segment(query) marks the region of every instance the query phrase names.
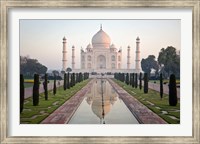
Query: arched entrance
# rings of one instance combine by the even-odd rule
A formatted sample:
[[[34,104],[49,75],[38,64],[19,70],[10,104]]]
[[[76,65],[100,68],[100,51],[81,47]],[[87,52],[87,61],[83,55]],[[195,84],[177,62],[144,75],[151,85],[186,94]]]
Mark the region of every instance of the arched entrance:
[[[97,58],[97,69],[106,69],[106,57],[102,55],[99,55]]]

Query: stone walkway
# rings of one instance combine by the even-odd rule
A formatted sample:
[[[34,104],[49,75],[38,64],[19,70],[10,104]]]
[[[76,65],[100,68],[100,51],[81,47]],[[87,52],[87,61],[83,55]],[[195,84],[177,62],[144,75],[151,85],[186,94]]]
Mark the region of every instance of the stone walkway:
[[[149,82],[148,84],[148,88],[152,89],[156,91],[160,92],[160,84]],[[168,95],[169,93],[169,89],[168,84],[163,84],[163,93],[164,93]],[[177,88],[177,96],[180,100],[180,88]],[[145,82],[142,82],[142,86],[143,84]]]
[[[149,109],[132,96],[117,84],[113,81],[110,79],[108,79],[109,82],[116,91],[117,92],[119,96],[123,101],[132,113],[137,119],[140,122],[138,123],[149,124],[167,124],[167,122],[166,122],[156,114]]]
[[[78,107],[83,100],[85,95],[90,89],[91,88],[94,81],[95,80],[91,80],[89,83],[73,96],[61,106],[45,119],[40,123],[43,124],[61,124],[68,123],[71,118],[76,110],[77,110]]]
[[[25,88],[25,99],[31,97],[32,97],[33,91],[33,87],[27,87],[29,88]],[[54,85],[54,84],[55,83],[51,82],[49,83],[48,84],[48,90],[52,90]],[[39,93],[43,93],[44,91],[44,89],[43,84],[40,84],[39,89]],[[58,87],[59,87],[63,85],[63,81],[59,81],[59,83],[57,80],[56,85]]]

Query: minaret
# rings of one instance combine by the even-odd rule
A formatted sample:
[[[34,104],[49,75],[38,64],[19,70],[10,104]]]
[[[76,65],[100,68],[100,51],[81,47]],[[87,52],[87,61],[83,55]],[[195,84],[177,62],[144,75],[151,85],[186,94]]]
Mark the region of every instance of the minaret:
[[[74,51],[75,53],[75,48],[76,47],[72,46],[72,70],[75,69],[75,54]]]
[[[130,46],[128,46],[127,49],[127,69],[130,69]]]
[[[62,54],[63,52],[63,58],[62,63],[63,61],[62,70],[65,71],[66,71],[67,67],[67,56],[66,43],[66,39],[64,36],[63,41],[63,49]]]
[[[135,64],[135,68],[137,72],[140,72],[140,41],[139,37],[137,37],[136,42],[136,55]]]

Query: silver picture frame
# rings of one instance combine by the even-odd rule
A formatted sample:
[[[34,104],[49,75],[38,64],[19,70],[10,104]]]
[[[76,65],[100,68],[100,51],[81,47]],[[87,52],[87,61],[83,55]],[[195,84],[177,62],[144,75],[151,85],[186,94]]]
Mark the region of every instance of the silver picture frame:
[[[144,0],[116,0],[112,1],[106,0],[99,0],[95,1],[85,0],[78,0],[74,1],[70,0],[34,0],[36,1],[28,0],[1,0],[0,5],[1,14],[0,25],[0,45],[1,43],[0,50],[0,142],[3,143],[171,143],[200,143],[200,97],[199,99],[200,91],[200,72],[200,31],[200,1],[198,0]],[[191,8],[192,10],[192,51],[192,92],[193,90],[192,99],[192,136],[126,136],[98,136],[100,137],[92,136],[58,136],[18,136],[8,136],[8,112],[9,108],[8,103],[8,88],[9,84],[8,79],[8,63],[9,59],[8,52],[8,17],[9,9],[18,7],[29,8],[68,8],[81,7],[104,8],[144,8],[148,7],[159,8]]]

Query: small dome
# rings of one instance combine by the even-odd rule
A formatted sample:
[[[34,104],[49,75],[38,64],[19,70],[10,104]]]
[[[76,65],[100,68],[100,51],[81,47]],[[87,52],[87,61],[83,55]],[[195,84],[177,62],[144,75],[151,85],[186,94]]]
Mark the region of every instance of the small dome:
[[[138,36],[136,40],[140,40],[140,38]]]
[[[117,47],[113,44],[109,47],[115,49]]]
[[[102,30],[102,26],[101,29],[94,35],[92,39],[92,43],[93,47],[98,47],[109,48],[111,40],[110,39],[110,38],[107,33],[106,33]]]
[[[87,46],[87,49],[91,49],[92,47],[91,43],[90,45],[89,43]]]
[[[65,36],[64,38],[63,36],[63,40],[66,40]]]
[[[129,44],[127,48],[130,48]]]
[[[75,48],[74,44],[72,47],[73,48]]]

